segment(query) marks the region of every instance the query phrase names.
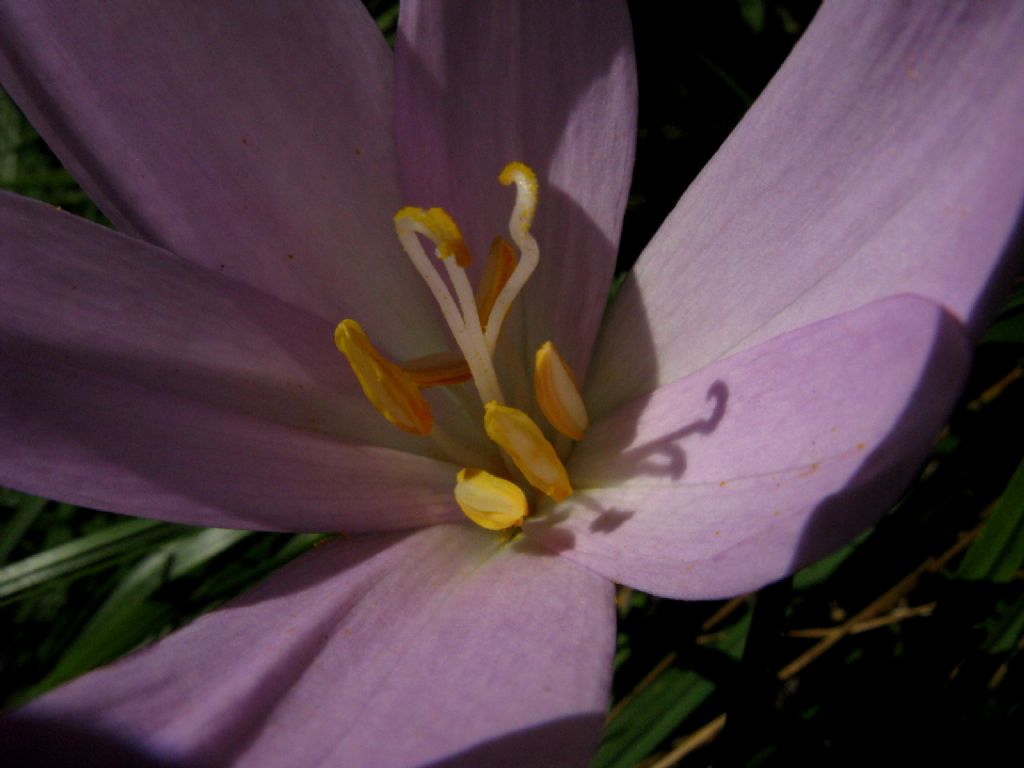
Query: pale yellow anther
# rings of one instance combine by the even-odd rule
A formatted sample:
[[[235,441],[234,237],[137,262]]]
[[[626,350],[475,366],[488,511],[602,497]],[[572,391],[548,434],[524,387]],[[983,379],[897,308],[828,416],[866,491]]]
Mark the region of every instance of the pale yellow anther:
[[[458,349],[399,363],[388,360],[375,348],[354,320],[344,320],[335,331],[337,348],[345,354],[369,402],[394,425],[413,434],[430,435],[440,452],[459,466],[468,467],[458,473],[454,496],[461,509],[475,524],[496,531],[519,527],[529,513],[526,485],[516,485],[523,480],[558,502],[573,494],[567,472],[553,446],[529,415],[505,404],[494,361],[500,332],[511,307],[539,263],[539,245],[530,231],[537,211],[539,186],[536,174],[522,162],[511,162],[499,173],[500,183],[515,186],[515,201],[508,222],[508,240],[495,237],[479,284],[474,292],[465,268],[472,262],[465,241],[455,221],[441,208],[404,207],[394,215],[395,230],[402,247],[436,301]],[[420,390],[427,387],[458,384],[471,380],[484,405],[484,426],[487,436],[501,448],[500,457],[506,471],[503,478],[473,467],[482,465],[494,468],[493,452],[485,451],[482,463],[474,440],[466,446],[457,435],[434,423],[430,407]],[[587,414],[571,371],[549,341],[536,353],[534,383],[540,409],[560,433],[579,440],[588,426]],[[470,415],[478,419],[473,404],[464,400],[468,393],[459,388],[449,394],[454,401],[470,408]],[[522,371],[511,371],[517,396],[522,395]]]
[[[395,214],[394,219],[396,225],[406,224],[429,239],[436,245],[438,258],[445,259],[453,256],[460,267],[467,268],[471,263],[471,258],[460,231],[453,219],[441,208],[424,209],[413,207],[404,207]]]
[[[581,440],[589,424],[588,415],[572,371],[549,340],[539,348],[535,356],[534,383],[536,399],[543,413],[554,428],[562,434],[575,440]]]
[[[555,500],[559,502],[573,493],[565,468],[551,443],[546,439],[538,426],[528,415],[517,409],[490,402],[485,405],[484,426],[488,437],[500,446],[512,459],[515,464],[533,486]]]
[[[492,242],[482,277],[475,293],[475,299],[481,326],[485,331],[490,314],[499,295],[516,268],[517,258],[511,243],[498,235]],[[504,318],[500,318],[498,322],[503,322]]]
[[[522,162],[514,161],[505,166],[499,175],[498,179],[500,183],[507,186],[513,184],[517,186],[517,196],[513,218],[526,232],[530,229],[537,206],[539,185],[536,175],[531,168]]]
[[[430,404],[426,401],[412,377],[398,366],[388,360],[373,346],[357,322],[347,318],[335,329],[335,342],[337,347],[346,357],[368,400],[389,422],[403,430],[418,435],[429,435],[433,426],[433,420]]]
[[[421,389],[436,386],[446,386],[466,382],[472,377],[469,367],[464,358],[457,354],[444,352],[429,355],[400,363],[400,367]]]
[[[462,511],[477,525],[490,530],[502,530],[521,525],[528,512],[528,504],[524,493],[516,484],[491,474],[483,470],[467,468],[458,472],[455,493],[455,498]]]

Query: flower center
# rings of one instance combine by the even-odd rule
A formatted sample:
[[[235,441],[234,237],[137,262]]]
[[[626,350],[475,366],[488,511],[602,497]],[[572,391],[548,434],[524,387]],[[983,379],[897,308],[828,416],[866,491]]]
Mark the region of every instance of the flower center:
[[[395,363],[379,351],[354,319],[345,319],[335,329],[335,345],[345,355],[370,404],[394,426],[417,436],[430,437],[449,459],[466,466],[456,475],[455,500],[470,520],[491,531],[519,527],[530,511],[524,488],[529,486],[559,502],[573,493],[567,473],[555,448],[529,414],[506,403],[495,365],[495,355],[504,320],[539,261],[539,246],[530,231],[538,201],[538,183],[535,173],[523,163],[513,161],[502,170],[498,181],[517,190],[509,225],[510,240],[494,238],[480,283],[473,290],[466,269],[473,261],[457,225],[443,209],[402,208],[393,218],[400,243],[435,298],[458,349]],[[550,340],[536,350],[533,378],[537,406],[554,429],[572,440],[581,440],[588,425],[587,413],[573,374]],[[423,389],[440,386],[454,388],[469,382],[475,387],[480,403],[468,405],[474,421],[499,449],[504,467],[493,472],[481,468],[473,453],[437,423]],[[429,242],[447,274],[447,283],[426,251],[423,238]]]

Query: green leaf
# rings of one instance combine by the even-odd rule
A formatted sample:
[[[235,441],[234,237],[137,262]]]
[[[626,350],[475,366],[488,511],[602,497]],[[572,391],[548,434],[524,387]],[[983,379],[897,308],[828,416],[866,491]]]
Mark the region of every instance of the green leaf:
[[[759,34],[764,30],[765,20],[765,5],[764,0],[739,0],[740,12],[744,20],[753,32]]]
[[[793,589],[802,590],[811,588],[828,580],[857,548],[871,533],[873,529],[869,529],[861,534],[852,542],[820,560],[806,567],[795,574],[793,578]]]
[[[83,575],[131,558],[157,542],[181,535],[184,528],[155,521],[134,519],[118,523],[95,533],[81,537],[0,568],[0,605],[18,599],[32,590],[46,585],[54,580]]]
[[[998,655],[1011,652],[1017,645],[1020,638],[1024,633],[1024,593],[1012,601],[1000,601],[993,616],[986,623],[986,637],[981,646],[983,650],[991,654]]]
[[[1013,311],[1024,306],[1024,285],[1018,284],[1013,290],[1009,298],[1004,302],[1001,312],[1005,313]]]
[[[152,599],[156,591],[175,580],[194,573],[213,558],[252,534],[248,531],[208,529],[163,544],[131,569],[66,650],[56,665],[42,681],[25,694],[25,698],[32,698],[67,680],[115,659],[149,639],[162,633],[173,621],[176,606]]]
[[[592,764],[592,768],[630,768],[647,756],[677,729],[715,690],[717,684],[694,671],[672,665],[632,699],[607,726],[598,752]],[[750,623],[749,612],[743,619],[730,627],[718,641],[711,646],[737,661],[741,657]]]
[[[977,538],[970,546],[956,574],[958,578],[973,580],[990,580],[996,582],[1009,582],[1024,563],[1024,461],[1018,467],[1004,492],[997,502],[986,524]]]
[[[998,321],[988,330],[983,339],[983,343],[1024,343],[1024,313],[1007,317]]]
[[[700,53],[695,53],[696,58],[709,68],[736,97],[745,110],[749,108],[753,103],[753,97],[729,74],[721,67],[713,61]]]
[[[14,513],[0,531],[0,564],[6,563],[10,556],[29,528],[42,511],[46,504],[46,499],[32,496],[23,496]]]
[[[296,534],[292,535],[263,533],[253,537],[255,547],[249,552],[250,556],[257,551],[265,552],[261,544],[271,544],[273,539],[285,541],[279,548],[265,553],[256,562],[240,562],[218,571],[216,580],[206,582],[197,589],[194,596],[196,600],[217,601],[229,599],[257,581],[267,576],[328,537],[322,534]]]
[[[23,120],[16,107],[7,95],[0,90],[0,185],[7,186],[17,178],[19,169],[18,150],[22,141],[23,125]]]

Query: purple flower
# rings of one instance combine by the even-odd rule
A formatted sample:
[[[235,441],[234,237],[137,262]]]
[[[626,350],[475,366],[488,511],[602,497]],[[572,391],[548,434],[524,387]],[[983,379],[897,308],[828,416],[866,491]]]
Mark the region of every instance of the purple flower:
[[[376,534],[340,538],[303,557],[245,595],[150,648],[39,699],[20,716],[98,729],[162,759],[252,765],[408,765],[460,759],[483,764],[584,764],[601,730],[614,642],[613,581],[676,598],[714,598],[757,588],[824,554],[873,521],[906,485],[955,398],[1003,278],[1024,192],[1024,6],[1011,2],[826,5],[771,85],[667,219],[602,322],[631,168],[635,123],[635,75],[628,17],[619,3],[411,2],[403,6],[394,58],[358,2],[160,4],[0,3],[0,77],[11,94],[122,234],[10,195],[0,195],[0,484],[117,512],[212,526]],[[394,237],[391,216],[405,204],[444,207],[477,255],[506,227],[512,198],[494,179],[510,159],[531,165],[542,189],[532,231],[542,250],[538,268],[508,317],[497,356],[503,371],[519,369],[550,338],[582,381],[591,427],[565,463],[575,493],[560,503],[538,500],[517,539],[469,525],[452,498],[456,470],[429,439],[397,431],[369,406],[331,338],[337,320],[354,317],[394,360],[450,349],[437,309]],[[470,445],[482,414],[431,394],[436,419]],[[511,376],[510,400],[528,409],[532,394]]]

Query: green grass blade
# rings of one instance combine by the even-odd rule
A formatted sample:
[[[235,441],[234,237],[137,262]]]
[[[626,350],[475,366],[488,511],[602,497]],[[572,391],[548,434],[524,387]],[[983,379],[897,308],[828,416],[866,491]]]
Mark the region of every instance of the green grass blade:
[[[990,327],[983,339],[983,343],[1024,343],[1024,313],[1012,315],[1000,320]]]
[[[804,590],[809,589],[825,582],[839,569],[856,550],[859,545],[869,537],[874,529],[870,529],[860,535],[852,542],[829,555],[797,572],[793,578],[793,587],[797,590]]]
[[[40,683],[27,692],[25,698],[31,698],[63,682],[110,661],[166,630],[175,614],[175,606],[164,601],[153,600],[154,594],[174,581],[194,573],[215,557],[252,534],[247,531],[208,529],[163,544],[131,569],[66,650],[56,665]]]
[[[46,499],[32,496],[25,496],[18,505],[14,513],[8,520],[0,532],[0,565],[6,563],[10,556],[32,524],[38,517],[47,503]]]
[[[991,580],[995,582],[1009,582],[1024,563],[1024,462],[1022,462],[1012,476],[1006,489],[997,502],[984,528],[969,548],[956,574],[958,578],[973,580]]]
[[[986,623],[986,636],[980,647],[989,654],[998,655],[1010,653],[1017,647],[1021,637],[1024,633],[1024,594],[1020,594],[1013,601],[1001,601],[993,615]]]
[[[56,580],[92,572],[124,560],[159,541],[181,535],[183,528],[160,522],[132,518],[97,532],[60,545],[0,568],[0,605],[18,599],[33,590]]]
[[[650,754],[684,722],[715,690],[717,684],[694,671],[672,666],[637,694],[607,726],[598,752],[592,764],[592,768],[631,768]],[[750,623],[750,613],[728,629],[720,640],[710,646],[736,660],[741,657]]]

